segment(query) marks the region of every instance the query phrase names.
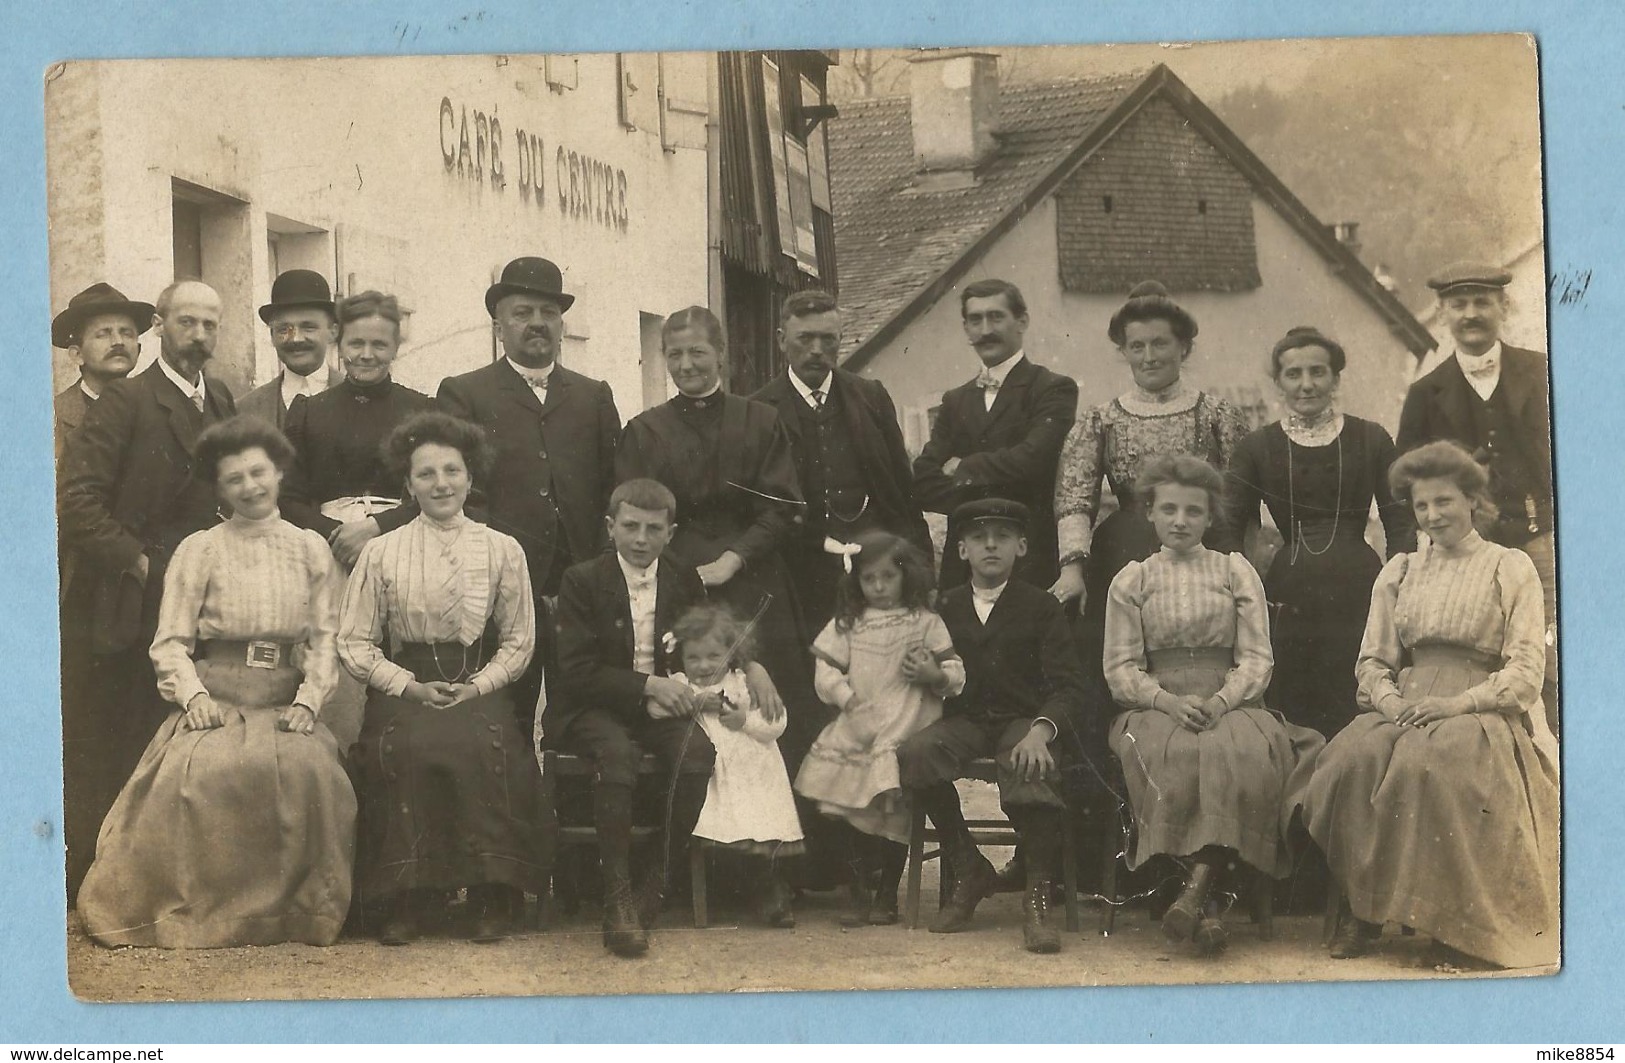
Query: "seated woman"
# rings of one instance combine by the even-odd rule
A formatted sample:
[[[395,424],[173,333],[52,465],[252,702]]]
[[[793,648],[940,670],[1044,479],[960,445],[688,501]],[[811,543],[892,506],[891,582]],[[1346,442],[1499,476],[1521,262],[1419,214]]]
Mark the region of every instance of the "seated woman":
[[[1304,799],[1305,822],[1346,894],[1345,914],[1331,953],[1340,959],[1362,954],[1388,921],[1409,926],[1435,938],[1434,962],[1453,965],[1470,956],[1504,968],[1556,964],[1559,950],[1558,756],[1540,702],[1545,663],[1543,600],[1536,569],[1527,554],[1482,540],[1474,524],[1493,519],[1485,469],[1454,443],[1434,442],[1403,455],[1389,472],[1394,494],[1407,499],[1430,544],[1388,561],[1375,584],[1356,672],[1360,706],[1365,710],[1325,748]]]
[[[489,470],[492,450],[482,429],[442,413],[422,413],[395,427],[385,442],[385,456],[421,512],[412,521],[365,544],[344,595],[337,652],[350,673],[369,687],[361,731],[353,753],[362,800],[360,886],[363,903],[388,909],[379,939],[385,944],[404,944],[416,938],[427,904],[450,890],[468,887],[471,940],[488,943],[506,935],[523,890],[535,891],[544,880],[538,852],[537,767],[528,737],[519,730],[507,688],[525,671],[534,650],[535,616],[526,562],[517,540],[469,519],[462,510],[473,482]]]
[[[1244,864],[1252,873],[1233,885],[1250,887],[1262,933],[1269,934],[1267,878],[1284,878],[1290,871],[1285,830],[1298,793],[1324,740],[1314,731],[1290,725],[1260,704],[1273,667],[1263,587],[1255,570],[1238,554],[1219,553],[1203,547],[1202,538],[1218,511],[1224,484],[1219,473],[1199,458],[1181,455],[1153,459],[1142,469],[1135,488],[1162,545],[1158,554],[1126,564],[1110,584],[1106,609],[1104,672],[1114,698],[1125,711],[1111,725],[1110,743],[1122,766],[1135,823],[1131,869],[1160,854],[1189,864],[1185,887],[1163,918],[1164,933],[1174,942],[1193,938],[1203,952],[1217,951],[1228,938],[1209,899],[1225,870]]]
[[[296,942],[327,946],[338,936],[349,908],[356,803],[333,737],[318,717],[339,676],[334,642],[340,581],[323,537],[283,522],[277,494],[293,449],[279,431],[256,418],[238,417],[213,425],[197,437],[193,474],[212,483],[230,518],[181,542],[167,571],[157,632],[150,652],[162,696],[176,706],[150,743],[103,825],[95,859],[78,898],[87,933],[102,944],[200,948]]]

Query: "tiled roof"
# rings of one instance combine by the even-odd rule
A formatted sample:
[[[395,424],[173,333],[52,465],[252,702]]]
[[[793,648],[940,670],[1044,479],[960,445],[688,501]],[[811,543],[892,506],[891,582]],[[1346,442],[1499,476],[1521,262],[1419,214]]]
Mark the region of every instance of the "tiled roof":
[[[1001,90],[999,148],[979,172],[975,186],[948,191],[913,192],[915,169],[908,98],[903,96],[841,102],[841,115],[829,123],[829,154],[846,347],[853,350],[899,312],[910,299],[952,265],[1078,144],[1087,133],[1147,75],[1143,71],[1127,75],[1008,85]]]
[[[881,350],[898,329],[948,291],[975,257],[1046,196],[1060,191],[1064,179],[1154,98],[1168,101],[1243,176],[1260,199],[1281,214],[1332,266],[1333,272],[1365,299],[1418,357],[1434,345],[1426,329],[1165,65],[1147,71],[1103,77],[1005,85],[1001,91],[998,148],[977,172],[974,186],[942,191],[917,191],[909,98],[888,97],[842,102],[840,116],[829,123],[829,155],[843,319],[843,359],[856,355],[854,367]]]

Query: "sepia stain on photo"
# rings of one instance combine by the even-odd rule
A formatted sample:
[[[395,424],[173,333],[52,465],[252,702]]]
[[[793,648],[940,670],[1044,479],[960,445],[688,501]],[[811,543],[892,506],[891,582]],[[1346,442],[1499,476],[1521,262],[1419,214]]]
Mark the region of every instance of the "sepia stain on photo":
[[[1512,35],[1158,45],[293,59],[66,61],[45,74],[61,605],[68,973],[80,999],[128,1001],[610,994],[1391,979],[1555,973],[1560,961],[1556,555],[1545,320],[1549,301],[1583,308],[1593,274],[1580,262],[1546,275],[1535,40]]]

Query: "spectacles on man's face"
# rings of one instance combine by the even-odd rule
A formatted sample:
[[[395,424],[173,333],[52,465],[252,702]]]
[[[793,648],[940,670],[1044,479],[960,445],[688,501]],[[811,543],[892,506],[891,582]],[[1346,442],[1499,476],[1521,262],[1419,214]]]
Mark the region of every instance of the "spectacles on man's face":
[[[326,330],[327,326],[314,322],[305,322],[296,324],[290,323],[277,324],[271,327],[271,334],[274,339],[280,341],[288,340],[297,334],[312,337],[320,334]]]

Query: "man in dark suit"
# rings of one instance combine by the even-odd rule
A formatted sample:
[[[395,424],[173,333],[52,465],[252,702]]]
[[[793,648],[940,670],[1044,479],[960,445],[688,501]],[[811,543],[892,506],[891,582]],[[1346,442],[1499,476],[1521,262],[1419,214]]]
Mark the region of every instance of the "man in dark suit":
[[[991,278],[969,284],[960,292],[964,332],[984,366],[977,378],[945,393],[929,441],[913,465],[915,499],[927,510],[951,515],[964,502],[996,496],[1025,504],[1031,515],[1029,550],[1016,566],[1015,576],[1047,590],[1060,574],[1053,505],[1056,471],[1061,447],[1076,416],[1078,390],[1074,381],[1029,361],[1021,348],[1029,320],[1025,301],[1014,284]],[[956,550],[957,529],[950,519],[939,581],[944,589],[966,582],[969,568]]]
[[[808,632],[817,633],[833,614],[835,591],[842,574],[845,548],[864,532],[880,529],[905,537],[931,557],[930,535],[919,507],[913,502],[910,466],[893,402],[884,385],[835,367],[841,338],[841,318],[834,298],[824,291],[806,290],[791,295],[784,304],[777,342],[787,361],[786,371],[750,398],[775,406],[789,435],[798,477],[807,505],[803,518],[782,548]]]
[[[283,369],[273,379],[249,392],[238,404],[238,413],[256,416],[283,429],[290,404],[299,396],[314,396],[344,380],[343,372],[329,364],[328,353],[337,340],[335,305],[326,278],[311,270],[296,269],[280,273],[273,283],[270,302],[259,308],[258,314],[267,325]]]
[[[56,461],[61,462],[67,437],[82,424],[89,407],[109,384],[130,375],[139,356],[139,336],[150,328],[154,310],[153,305],[126,299],[121,292],[102,281],[78,293],[52,322],[52,344],[67,350],[79,364],[80,378],[54,397],[54,450]]]
[[[1555,667],[1556,572],[1554,530],[1555,520],[1549,408],[1548,358],[1544,353],[1508,346],[1499,339],[1509,309],[1505,288],[1512,278],[1508,271],[1486,263],[1466,262],[1449,266],[1427,281],[1437,294],[1440,317],[1452,335],[1454,350],[1429,373],[1411,385],[1403,405],[1396,444],[1401,453],[1436,440],[1452,440],[1466,447],[1489,472],[1491,496],[1500,514],[1487,539],[1524,550],[1535,563],[1544,594],[1549,637],[1546,702],[1551,724],[1556,730]]]
[[[562,318],[575,299],[563,291],[560,269],[548,259],[527,257],[510,261],[484,298],[506,357],[488,366],[442,381],[436,401],[447,412],[485,427],[496,450],[495,468],[485,484],[474,485],[475,505],[486,513],[491,526],[516,538],[524,548],[537,601],[538,643],[532,666],[515,688],[516,703],[529,726],[551,649],[548,599],[558,594],[564,570],[605,551],[604,515],[615,482],[614,459],[621,423],[609,385],[557,365],[564,328]]]
[[[1024,945],[1030,952],[1059,952],[1060,938],[1048,920],[1047,908],[1058,865],[1066,810],[1061,791],[1061,771],[1077,761],[1079,727],[1084,709],[1084,679],[1062,605],[1045,590],[1011,577],[1027,544],[1027,507],[1001,498],[964,504],[953,516],[962,533],[957,550],[970,569],[970,582],[944,592],[938,609],[965,667],[964,691],[946,702],[942,719],[905,740],[898,750],[900,781],[924,807],[938,831],[953,884],[948,901],[929,929],[944,934],[966,929],[979,902],[997,889],[998,875],[977,848],[965,823],[954,782],[968,759],[992,756],[996,761],[1001,805],[1018,832],[1026,883]]]
[[[72,889],[89,864],[100,823],[164,714],[147,650],[154,635],[167,560],[185,537],[218,521],[214,484],[193,478],[194,442],[204,427],[233,415],[236,406],[227,387],[202,371],[215,350],[221,299],[206,283],[182,280],[165,289],[156,302],[154,322],[160,341],[160,357],[143,373],[108,384],[66,446],[57,489],[61,547],[77,556],[72,582],[63,592],[64,667],[80,664],[66,648],[88,649],[85,676],[65,678],[64,719],[65,823]]]

